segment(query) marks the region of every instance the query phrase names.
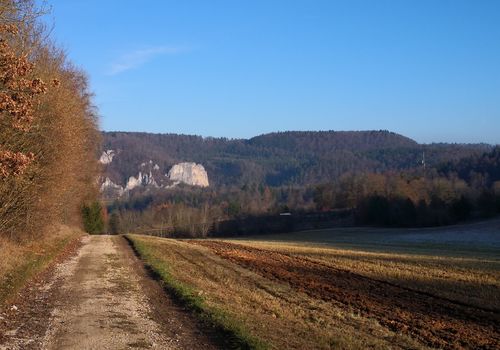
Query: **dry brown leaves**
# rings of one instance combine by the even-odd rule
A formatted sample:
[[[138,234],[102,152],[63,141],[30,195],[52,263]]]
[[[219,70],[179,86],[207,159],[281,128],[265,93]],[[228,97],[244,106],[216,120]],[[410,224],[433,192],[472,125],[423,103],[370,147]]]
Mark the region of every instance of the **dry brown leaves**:
[[[34,66],[28,59],[26,55],[16,53],[9,40],[18,33],[17,26],[10,24],[2,24],[0,28],[0,117],[5,122],[7,126],[22,132],[27,132],[31,128],[35,115],[35,110],[37,103],[37,95],[44,94],[47,90],[47,85],[40,79],[32,76]],[[4,149],[0,149],[0,178],[6,178],[12,176],[18,176],[24,173],[30,163],[35,159],[33,153],[28,153],[20,151]],[[58,86],[58,81],[54,80],[52,86]]]

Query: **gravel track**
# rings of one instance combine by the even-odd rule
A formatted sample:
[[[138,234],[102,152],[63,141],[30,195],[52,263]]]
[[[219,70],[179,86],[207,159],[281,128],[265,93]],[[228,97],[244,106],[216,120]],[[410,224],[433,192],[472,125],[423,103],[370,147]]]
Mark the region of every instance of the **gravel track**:
[[[130,248],[122,237],[110,236],[87,236],[82,239],[81,246],[73,257],[56,266],[54,270],[45,281],[39,281],[16,306],[17,310],[12,310],[12,305],[4,315],[4,321],[0,329],[0,349],[138,349],[191,349],[195,348],[216,349],[211,339],[191,315],[173,302],[158,284],[147,276],[141,263],[133,254]]]

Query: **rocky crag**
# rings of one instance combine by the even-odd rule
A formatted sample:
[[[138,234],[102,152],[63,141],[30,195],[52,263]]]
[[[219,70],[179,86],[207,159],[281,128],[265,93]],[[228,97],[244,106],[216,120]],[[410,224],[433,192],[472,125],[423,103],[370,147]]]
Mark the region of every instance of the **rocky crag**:
[[[172,181],[180,182],[188,184],[193,186],[208,187],[209,185],[207,173],[202,165],[191,162],[185,162],[183,163],[175,164],[170,170],[167,175]]]
[[[137,175],[133,175],[129,176],[125,183],[121,184],[119,180],[113,180],[109,170],[113,161],[119,152],[112,150],[107,150],[102,153],[99,161],[104,168],[104,175],[100,180],[100,190],[104,197],[109,198],[114,198],[122,196],[135,189],[166,188],[164,189],[172,188],[182,183],[190,186],[209,187],[209,182],[208,175],[203,165],[192,162],[183,162],[173,165],[168,172],[164,173],[159,165],[150,160],[139,165]]]

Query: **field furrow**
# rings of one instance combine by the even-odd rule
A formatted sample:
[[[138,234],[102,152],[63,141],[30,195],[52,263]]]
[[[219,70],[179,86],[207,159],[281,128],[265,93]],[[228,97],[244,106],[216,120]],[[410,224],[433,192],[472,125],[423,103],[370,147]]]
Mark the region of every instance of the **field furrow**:
[[[467,348],[496,349],[500,347],[500,318],[498,313],[467,306],[437,297],[400,287],[344,270],[322,264],[306,259],[276,252],[237,244],[215,241],[192,241],[192,243],[207,247],[221,257],[255,272],[269,279],[286,282],[293,288],[316,298],[335,303],[364,316],[375,319],[384,326],[394,331],[404,333],[418,339],[429,346],[440,348]]]

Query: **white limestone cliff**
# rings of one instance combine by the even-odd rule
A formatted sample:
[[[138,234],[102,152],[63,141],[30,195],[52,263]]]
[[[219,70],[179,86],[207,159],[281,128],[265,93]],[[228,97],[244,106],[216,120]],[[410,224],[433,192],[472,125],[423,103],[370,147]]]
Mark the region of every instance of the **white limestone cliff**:
[[[206,171],[202,165],[191,162],[185,162],[183,163],[175,164],[170,170],[167,175],[171,181],[177,182],[176,181],[184,183],[190,185],[194,186],[207,187],[209,186],[208,176]]]
[[[150,185],[155,187],[159,187],[153,176],[151,172],[148,173],[150,174],[139,172],[138,176],[137,177],[131,176],[128,180],[125,189],[125,191],[129,191],[139,186],[146,186]]]
[[[110,180],[109,177],[106,177],[105,181],[102,183],[100,189],[101,193],[108,192],[110,192],[116,195],[121,196],[122,196],[124,192],[124,188]]]
[[[103,164],[108,164],[112,162],[113,158],[115,155],[115,151],[113,150],[106,150],[105,152],[104,150],[99,160],[100,163]]]
[[[124,186],[115,183],[107,176],[102,183],[100,179],[101,184],[100,189],[105,196],[114,197],[119,197],[126,194],[136,188],[161,188],[168,189],[173,188],[182,183],[193,186],[208,187],[209,183],[207,172],[202,165],[191,162],[185,162],[174,165],[165,177],[159,173],[160,166],[150,160],[149,163],[142,163],[139,167],[140,170],[137,176],[130,176]],[[111,162],[114,155],[114,151],[110,150],[103,153],[101,163],[108,164]],[[149,172],[146,170],[149,168]]]

